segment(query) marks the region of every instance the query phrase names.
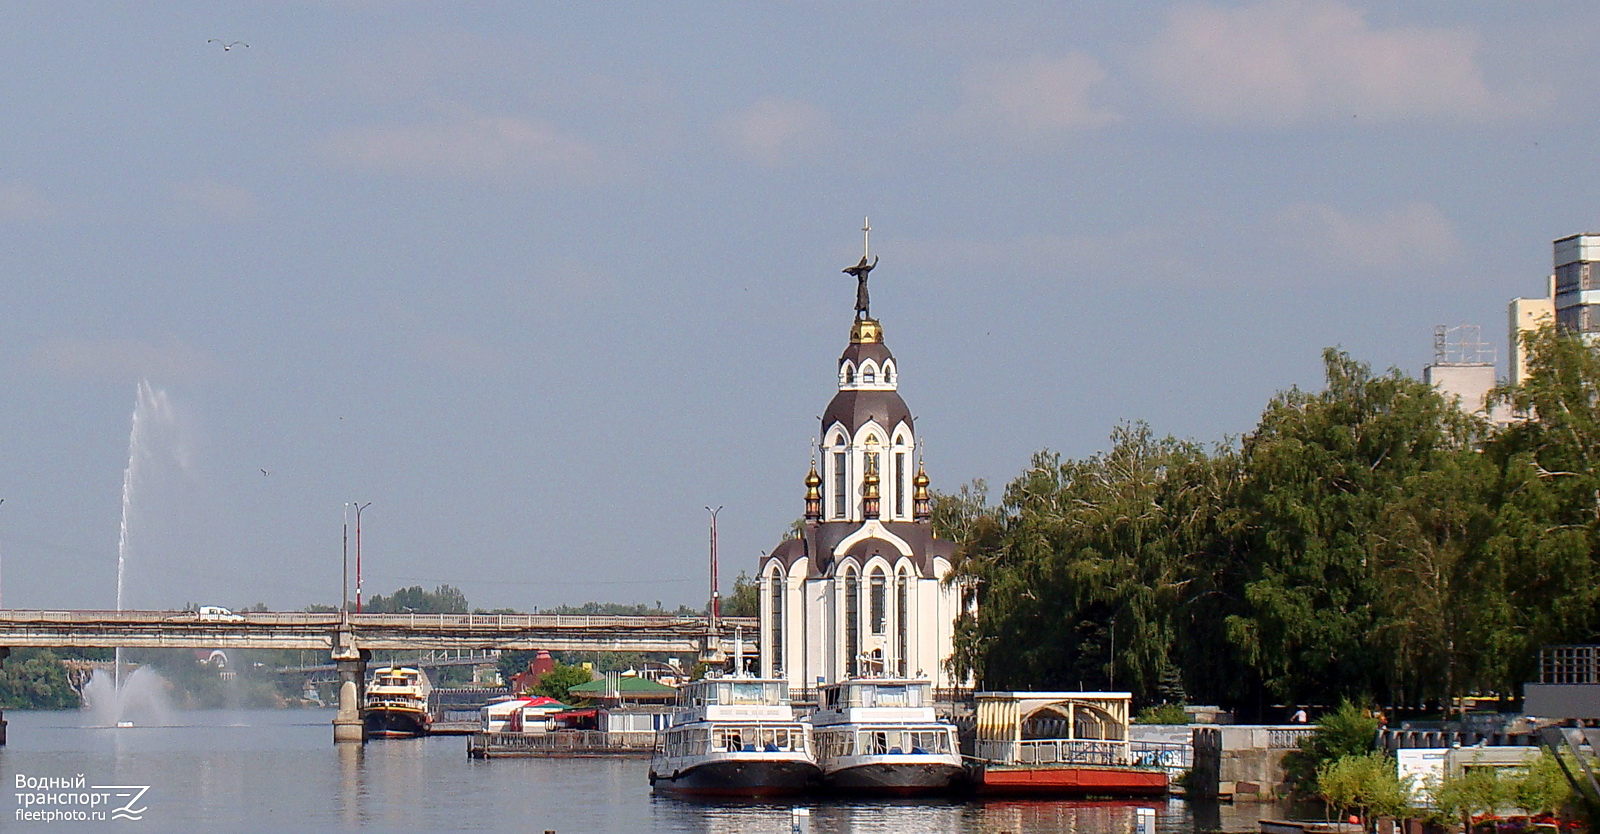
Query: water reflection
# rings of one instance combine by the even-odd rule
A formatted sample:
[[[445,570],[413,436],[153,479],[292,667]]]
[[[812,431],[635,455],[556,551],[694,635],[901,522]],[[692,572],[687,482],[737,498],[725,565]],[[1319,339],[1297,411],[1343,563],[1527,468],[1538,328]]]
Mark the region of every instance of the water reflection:
[[[178,712],[172,725],[118,730],[84,728],[78,713],[9,712],[11,743],[0,749],[0,784],[12,784],[16,776],[61,777],[82,773],[94,784],[149,785],[150,830],[213,832],[221,830],[478,830],[670,832],[789,832],[792,802],[705,803],[650,794],[646,759],[468,759],[461,736],[373,741],[365,746],[332,743],[332,710],[314,712],[260,711]],[[807,799],[798,804],[812,811],[804,829],[809,834],[848,832],[1106,834],[1134,834],[1134,810],[1142,805],[1156,809],[1158,834],[1255,830],[1258,818],[1285,814],[1273,806],[1130,802],[894,800],[874,801]],[[0,820],[10,820],[17,806],[12,792],[0,794]]]
[[[363,801],[363,779],[364,745],[346,743],[335,745],[339,761],[339,813],[341,821],[348,827],[357,827],[361,821],[360,809]]]
[[[959,832],[985,832],[989,834],[1020,834],[1024,832],[1052,832],[1056,834],[1134,834],[1136,808],[1145,807],[1156,809],[1158,831],[1169,833],[1194,830],[1183,805],[1175,802],[1049,801],[972,801],[937,800],[758,802],[703,802],[673,797],[657,797],[652,801],[658,828],[719,834],[740,834],[753,831],[790,831],[791,808],[804,807],[811,812],[801,830],[810,834],[830,834],[834,832],[917,832],[921,834],[955,834]]]

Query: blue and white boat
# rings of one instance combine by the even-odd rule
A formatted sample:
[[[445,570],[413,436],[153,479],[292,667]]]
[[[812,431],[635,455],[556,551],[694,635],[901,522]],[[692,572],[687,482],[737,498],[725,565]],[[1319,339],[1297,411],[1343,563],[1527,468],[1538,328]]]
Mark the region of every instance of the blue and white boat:
[[[803,793],[818,784],[820,773],[812,748],[811,724],[796,719],[790,702],[787,681],[741,677],[719,677],[690,682],[681,688],[669,727],[658,732],[648,776],[654,791],[697,796],[760,797]]]
[[[922,680],[852,678],[822,687],[819,711],[810,716],[824,785],[841,792],[901,795],[940,793],[949,790],[963,771],[954,724],[939,720],[933,707],[930,681]]]

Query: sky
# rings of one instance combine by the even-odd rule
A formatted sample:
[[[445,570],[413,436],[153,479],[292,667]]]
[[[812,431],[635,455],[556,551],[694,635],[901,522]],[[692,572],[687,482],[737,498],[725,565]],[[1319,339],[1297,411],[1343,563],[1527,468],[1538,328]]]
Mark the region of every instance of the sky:
[[[1596,160],[1599,18],[1585,2],[1270,0],[1235,2],[740,2],[557,4],[498,2],[21,2],[0,20],[0,522],[0,604],[12,608],[113,608],[122,553],[126,608],[337,603],[360,502],[364,595],[451,583],[477,606],[529,609],[590,600],[701,605],[707,596],[708,506],[718,513],[723,592],[801,515],[809,452],[851,324],[863,217],[872,218],[872,308],[898,361],[935,490],[985,478],[996,493],[1041,449],[1088,457],[1122,420],[1211,444],[1250,431],[1275,391],[1319,387],[1324,347],[1420,376],[1436,325],[1478,324],[1505,366],[1506,301],[1543,292],[1554,238],[1600,229]]]

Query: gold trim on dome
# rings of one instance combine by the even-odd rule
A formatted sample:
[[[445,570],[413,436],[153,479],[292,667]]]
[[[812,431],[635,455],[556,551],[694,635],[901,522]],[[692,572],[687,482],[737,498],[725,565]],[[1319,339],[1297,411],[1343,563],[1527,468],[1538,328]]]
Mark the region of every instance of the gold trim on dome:
[[[883,339],[881,326],[877,320],[870,318],[863,318],[855,321],[852,327],[850,341],[854,344],[882,343]]]

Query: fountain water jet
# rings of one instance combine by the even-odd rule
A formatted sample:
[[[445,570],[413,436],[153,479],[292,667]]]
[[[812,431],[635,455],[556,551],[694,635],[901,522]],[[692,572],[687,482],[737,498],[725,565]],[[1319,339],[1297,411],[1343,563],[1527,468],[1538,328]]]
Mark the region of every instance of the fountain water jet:
[[[141,667],[134,670],[124,680],[106,676],[98,669],[83,686],[82,695],[90,716],[89,725],[99,727],[126,727],[136,723],[142,726],[172,725],[172,707],[168,693],[168,683],[149,667]]]
[[[129,546],[133,490],[152,457],[150,432],[157,427],[171,428],[176,422],[175,415],[164,390],[154,389],[147,380],[140,380],[136,390],[136,400],[131,419],[128,463],[124,473],[121,513],[117,554],[116,611],[124,610],[125,567]],[[104,708],[114,711],[119,722],[125,705],[124,700],[122,648],[115,648],[111,692],[96,691],[96,700],[103,704],[115,704]],[[164,684],[152,670],[145,674],[161,687],[164,698]],[[89,695],[96,682],[92,677],[85,689],[85,697]],[[180,467],[186,468],[186,462],[178,448],[178,460]],[[130,684],[147,670],[141,670],[130,676]],[[102,708],[92,706],[97,712]]]

